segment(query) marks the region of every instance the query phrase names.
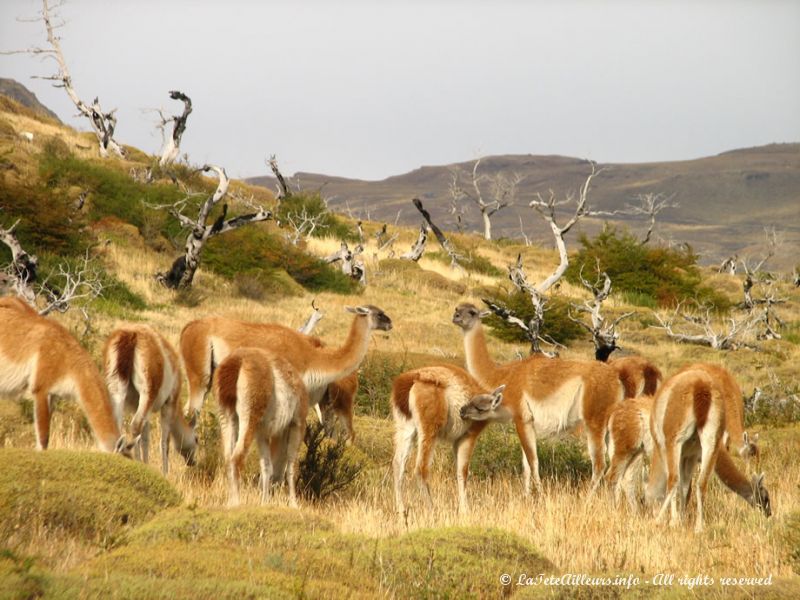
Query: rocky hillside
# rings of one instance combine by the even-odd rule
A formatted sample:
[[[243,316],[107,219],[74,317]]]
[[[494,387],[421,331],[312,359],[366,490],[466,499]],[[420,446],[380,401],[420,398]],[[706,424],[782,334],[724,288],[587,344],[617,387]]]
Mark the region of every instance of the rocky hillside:
[[[40,102],[34,93],[29,90],[23,85],[13,79],[5,78],[0,78],[0,95],[8,96],[21,104],[39,114],[50,118],[60,123],[61,122],[57,115],[51,110]]]

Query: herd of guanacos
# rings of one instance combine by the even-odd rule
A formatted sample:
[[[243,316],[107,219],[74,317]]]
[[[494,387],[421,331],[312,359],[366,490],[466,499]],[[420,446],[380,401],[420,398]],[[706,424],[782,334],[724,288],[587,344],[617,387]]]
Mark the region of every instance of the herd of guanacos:
[[[314,407],[326,427],[338,419],[353,440],[353,401],[357,388],[357,369],[366,355],[372,331],[390,331],[393,322],[380,308],[370,305],[346,309],[354,315],[348,335],[341,347],[327,347],[320,339],[277,323],[255,323],[220,317],[205,317],[190,322],[182,329],[178,351],[148,324],[121,325],[108,336],[103,353],[104,375],[69,331],[16,297],[0,297],[0,394],[32,398],[37,450],[48,447],[52,398],[65,396],[77,399],[102,450],[148,460],[150,414],[160,412],[162,471],[168,473],[169,438],[188,464],[194,464],[197,447],[196,422],[206,396],[211,390],[217,399],[231,506],[238,505],[241,472],[247,452],[254,440],[259,448],[262,502],[268,500],[272,483],[287,483],[290,506],[297,506],[295,485],[297,456],[309,409]],[[772,513],[763,473],[748,479],[733,462],[731,452],[746,460],[758,456],[757,437],[745,432],[742,393],[733,375],[717,363],[689,364],[664,381],[658,368],[643,357],[631,356],[607,362],[550,358],[537,355],[503,364],[494,363],[488,351],[481,321],[486,314],[470,303],[457,305],[451,321],[462,330],[467,370],[446,363],[400,373],[392,382],[391,403],[396,428],[393,473],[396,510],[406,514],[402,483],[407,460],[416,441],[416,475],[425,503],[432,505],[428,477],[436,439],[451,442],[455,453],[459,512],[467,511],[466,483],[470,460],[478,436],[490,422],[513,422],[522,447],[524,491],[529,495],[532,485],[541,493],[536,438],[583,426],[592,465],[592,493],[605,477],[613,488],[617,504],[624,491],[633,510],[642,506],[636,490],[645,455],[651,460],[643,502],[658,510],[657,519],[677,523],[690,498],[694,469],[700,465],[696,484],[696,531],[703,528],[703,502],[712,470],[726,486],[768,516]],[[189,387],[186,416],[179,403],[184,374]],[[132,412],[129,439],[122,433],[124,412]]]

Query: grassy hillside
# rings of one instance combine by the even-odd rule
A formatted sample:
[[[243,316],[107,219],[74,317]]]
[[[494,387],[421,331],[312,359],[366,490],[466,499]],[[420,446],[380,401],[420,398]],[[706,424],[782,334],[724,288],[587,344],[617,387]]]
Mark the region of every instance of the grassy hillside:
[[[597,165],[605,170],[593,180],[590,203],[599,210],[610,211],[623,209],[641,193],[673,194],[680,207],[666,210],[659,215],[658,233],[666,239],[690,243],[700,252],[704,263],[715,263],[737,251],[741,256],[756,251],[763,240],[763,228],[774,226],[785,232],[786,256],[776,259],[784,267],[791,266],[800,245],[800,144],[775,144],[767,146],[737,150],[695,160],[655,163]],[[454,169],[470,174],[474,162],[438,166],[427,166],[380,181],[361,181],[308,173],[297,174],[306,189],[318,189],[323,185],[334,209],[345,211],[346,207],[377,220],[394,221],[400,209],[400,223],[413,224],[420,219],[409,200],[416,196],[422,198],[437,221],[454,229],[453,217],[449,213],[451,173]],[[524,177],[519,188],[520,205],[497,213],[493,222],[495,236],[520,237],[520,217],[528,235],[548,246],[552,244],[550,231],[527,205],[536,193],[547,194],[550,189],[562,195],[576,192],[588,174],[586,160],[557,156],[509,155],[486,157],[481,163],[479,174],[514,173]],[[480,214],[473,206],[464,218],[469,230],[482,230]],[[643,230],[646,226],[640,219],[625,217],[611,222]],[[249,182],[275,189],[272,177],[253,177]],[[579,226],[595,233],[603,221],[588,219]]]
[[[332,346],[344,340],[351,322],[344,306],[371,303],[383,308],[394,321],[393,331],[374,335],[362,369],[356,407],[356,443],[344,452],[361,471],[351,486],[321,501],[302,500],[300,510],[287,510],[285,490],[279,490],[269,507],[258,507],[256,455],[250,455],[245,471],[241,510],[225,510],[226,490],[214,399],[209,398],[204,410],[198,466],[189,469],[174,452],[166,480],[158,469],[158,420],[154,418],[150,466],[97,454],[83,416],[72,402],[58,402],[52,426],[51,451],[34,454],[31,403],[0,400],[0,492],[0,598],[61,597],[384,597],[617,596],[617,589],[502,586],[499,575],[584,573],[595,575],[652,575],[774,576],[770,593],[797,597],[797,534],[800,428],[780,410],[748,414],[749,430],[761,434],[762,463],[775,515],[768,521],[713,479],[707,503],[707,532],[696,537],[689,527],[668,528],[655,525],[652,517],[615,509],[606,490],[591,498],[588,493],[588,462],[583,441],[573,435],[539,442],[545,493],[528,499],[521,495],[519,444],[511,427],[491,426],[478,442],[468,486],[471,513],[458,517],[451,449],[438,447],[432,480],[435,510],[426,512],[412,480],[406,485],[411,513],[403,520],[395,515],[390,475],[393,428],[387,401],[392,377],[406,368],[444,362],[463,364],[462,333],[450,322],[454,306],[509,287],[504,268],[521,254],[531,281],[540,281],[558,262],[554,251],[507,241],[491,244],[473,236],[454,236],[453,241],[475,258],[469,271],[453,271],[432,246],[418,266],[404,262],[377,248],[373,236],[381,223],[366,222],[367,288],[340,286],[340,276],[317,261],[340,246],[336,238],[310,238],[301,248],[289,247],[275,223],[251,228],[236,237],[220,237],[198,272],[191,297],[178,295],[157,283],[152,274],[167,269],[182,244],[174,219],[141,203],[143,198],[155,205],[176,198],[176,188],[166,177],[152,184],[136,183],[130,175],[152,163],[134,148],[128,161],[94,159],[87,137],[8,104],[0,114],[0,223],[21,219],[20,238],[51,267],[86,251],[101,264],[109,285],[105,296],[89,305],[89,328],[79,310],[53,316],[77,334],[97,360],[105,337],[123,319],[151,323],[175,345],[185,322],[212,314],[299,327],[309,315],[312,298],[326,313],[315,332]],[[667,373],[690,361],[708,360],[725,363],[749,395],[755,385],[768,388],[773,377],[795,386],[800,349],[800,292],[782,280],[775,284],[787,303],[778,309],[786,325],[784,339],[762,342],[763,350],[724,353],[670,342],[655,328],[651,310],[620,294],[608,301],[608,314],[637,313],[621,325],[621,343],[628,351],[648,357]],[[700,269],[703,281],[735,303],[741,298],[741,281]],[[527,353],[526,345],[489,338],[490,352],[500,362]],[[642,597],[695,597],[697,589],[642,586],[633,592]],[[590,359],[594,349],[583,335],[561,352],[565,357]],[[587,291],[564,280],[556,294],[561,302],[586,300]],[[411,246],[417,229],[399,227],[394,253]],[[185,169],[180,176],[188,183],[206,191],[215,185]],[[242,191],[270,204],[269,194],[237,182]],[[87,205],[78,212],[74,200],[88,188]],[[35,132],[33,144],[19,139],[20,129]],[[762,591],[743,587],[725,595],[750,595]],[[262,293],[253,294],[249,283],[262,280]],[[718,585],[701,594],[721,598]]]

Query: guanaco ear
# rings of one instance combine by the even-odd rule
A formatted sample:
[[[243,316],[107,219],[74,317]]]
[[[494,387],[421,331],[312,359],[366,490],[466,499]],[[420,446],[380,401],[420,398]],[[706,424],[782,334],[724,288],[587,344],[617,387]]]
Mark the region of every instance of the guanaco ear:
[[[495,410],[501,403],[503,399],[503,392],[506,386],[505,383],[494,390],[492,394],[493,399],[491,405],[491,410]]]
[[[114,453],[124,453],[127,447],[127,443],[123,434],[117,440],[115,444]]]
[[[765,477],[765,473],[763,472],[759,474],[758,474],[755,479],[755,487],[758,488],[762,487],[764,483]]]
[[[750,443],[754,444],[754,445],[758,443],[759,439],[759,433],[755,433],[750,440]]]
[[[485,318],[491,315],[492,314],[491,311],[487,310],[485,311],[483,311],[479,312],[478,317],[481,319]]]
[[[354,307],[346,306],[345,309],[348,312],[359,315],[367,315],[371,312],[368,307],[362,306]]]

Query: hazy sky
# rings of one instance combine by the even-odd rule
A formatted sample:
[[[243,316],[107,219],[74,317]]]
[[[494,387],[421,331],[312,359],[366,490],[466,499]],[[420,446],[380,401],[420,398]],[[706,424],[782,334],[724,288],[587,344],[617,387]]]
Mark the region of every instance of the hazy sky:
[[[286,174],[300,170],[376,180],[427,164],[444,164],[488,154],[521,153],[571,155],[612,163],[693,158],[745,146],[800,140],[800,1],[711,1],[383,2],[75,0],[59,9],[67,24],[61,31],[62,45],[78,92],[87,102],[98,94],[104,108],[118,107],[118,140],[156,153],[160,144],[151,107],[178,112],[182,105],[167,98],[169,89],[183,90],[195,103],[182,146],[193,162],[221,164],[235,177],[265,174],[264,158],[275,152]],[[52,74],[50,64],[25,56],[0,56],[0,75],[19,80],[68,123],[85,129],[63,91],[29,76]],[[42,4],[35,0],[0,0],[0,47],[11,50],[46,43],[42,23],[19,23],[15,17],[34,16]]]

